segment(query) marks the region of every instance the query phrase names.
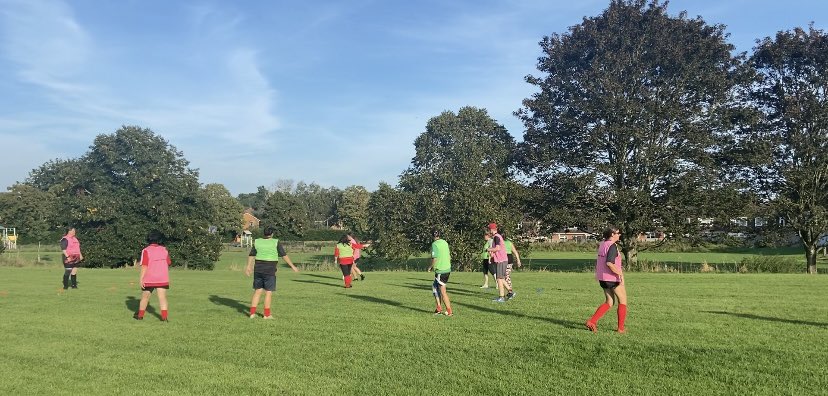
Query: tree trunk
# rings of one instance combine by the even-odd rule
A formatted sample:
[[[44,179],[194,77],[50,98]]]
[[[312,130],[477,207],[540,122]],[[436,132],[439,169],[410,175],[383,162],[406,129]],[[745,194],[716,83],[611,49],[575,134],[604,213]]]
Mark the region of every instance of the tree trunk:
[[[810,274],[817,274],[816,260],[817,258],[817,248],[815,244],[811,244],[813,245],[805,246],[805,252],[807,264],[807,272]]]
[[[624,254],[624,262],[625,264],[630,263],[637,263],[638,259],[638,252],[636,248],[631,246],[632,247],[627,247],[626,249],[622,249],[622,253]]]

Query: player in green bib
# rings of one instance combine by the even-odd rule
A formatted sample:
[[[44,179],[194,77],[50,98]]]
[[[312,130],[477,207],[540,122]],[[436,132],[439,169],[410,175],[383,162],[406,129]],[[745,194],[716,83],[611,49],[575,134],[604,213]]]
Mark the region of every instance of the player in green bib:
[[[274,230],[271,226],[264,229],[264,237],[255,240],[248,257],[248,262],[245,272],[247,276],[253,275],[253,286],[254,292],[251,300],[250,313],[250,319],[255,318],[258,303],[263,291],[265,295],[264,306],[264,319],[272,319],[271,312],[271,306],[272,294],[275,290],[276,284],[276,279],[275,275],[277,270],[278,261],[280,257],[291,267],[294,272],[299,272],[288,256],[284,248],[277,238],[273,237]]]
[[[451,257],[448,243],[442,239],[438,230],[434,230],[432,233],[434,240],[431,246],[432,254],[431,264],[428,269],[429,272],[433,268],[435,272],[435,278],[431,288],[436,301],[436,305],[435,316],[444,313],[448,316],[453,316],[450,300],[446,290],[446,284],[448,281],[451,270]],[[441,302],[445,304],[445,310],[444,312]]]

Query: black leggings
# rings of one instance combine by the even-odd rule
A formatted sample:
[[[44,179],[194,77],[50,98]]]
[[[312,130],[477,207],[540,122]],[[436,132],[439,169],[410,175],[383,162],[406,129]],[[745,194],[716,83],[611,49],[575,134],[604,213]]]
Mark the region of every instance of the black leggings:
[[[344,276],[348,276],[351,275],[352,264],[339,264],[340,268]]]

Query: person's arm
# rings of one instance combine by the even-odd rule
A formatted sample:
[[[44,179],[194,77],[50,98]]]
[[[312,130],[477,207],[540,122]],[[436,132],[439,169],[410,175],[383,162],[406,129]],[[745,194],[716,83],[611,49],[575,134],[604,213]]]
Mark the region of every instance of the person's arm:
[[[60,241],[61,250],[64,257],[64,260],[68,260],[68,255],[66,250],[68,247],[68,241],[64,238],[63,237]]]
[[[285,260],[285,261],[292,269],[295,272],[299,272],[299,271],[292,262],[289,256],[285,255],[281,257]]]
[[[245,272],[246,276],[251,276],[253,270],[253,266],[255,261],[255,257],[257,253],[255,247],[256,246],[252,247],[248,256],[247,265],[245,269]]]
[[[80,250],[80,245],[78,246],[79,250],[78,257],[79,255],[79,261],[83,261],[84,260],[84,256],[83,256],[81,248]]]
[[[436,263],[436,258],[432,257],[431,262],[430,260],[430,265],[427,269],[427,272],[430,272],[432,270]]]
[[[144,277],[149,263],[146,251],[142,251],[141,260],[141,271],[139,277],[139,283],[142,289],[143,287],[144,289]]]
[[[498,242],[497,238],[492,238],[492,243],[491,248],[490,248],[487,250],[491,253],[489,254],[493,254],[500,250],[501,248],[498,243]],[[502,240],[501,243],[502,245]]]
[[[512,253],[514,256],[518,267],[520,267],[522,266],[521,259],[519,253],[514,244],[512,244]]]
[[[335,263],[338,263],[339,254],[339,250],[337,245],[335,248],[334,255]]]

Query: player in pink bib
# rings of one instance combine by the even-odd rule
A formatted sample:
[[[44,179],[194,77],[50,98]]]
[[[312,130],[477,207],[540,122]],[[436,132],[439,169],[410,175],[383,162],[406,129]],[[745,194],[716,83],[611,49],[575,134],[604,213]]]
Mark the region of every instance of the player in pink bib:
[[[171,261],[167,248],[161,245],[161,237],[160,233],[153,231],[148,235],[147,240],[148,246],[142,250],[141,257],[141,264],[140,283],[142,294],[139,307],[139,311],[133,317],[138,320],[142,320],[148,305],[150,296],[154,290],[158,290],[158,295],[161,311],[161,321],[168,322],[168,305],[166,295],[169,285],[169,268]]]
[[[620,239],[621,233],[617,227],[609,227],[603,233],[604,240],[599,245],[596,262],[596,278],[604,292],[605,302],[599,306],[595,313],[586,323],[586,327],[593,332],[597,332],[597,322],[614,304],[614,302],[618,301],[618,324],[617,331],[625,334],[625,323],[627,308],[627,298],[624,281],[621,258],[616,243]]]

